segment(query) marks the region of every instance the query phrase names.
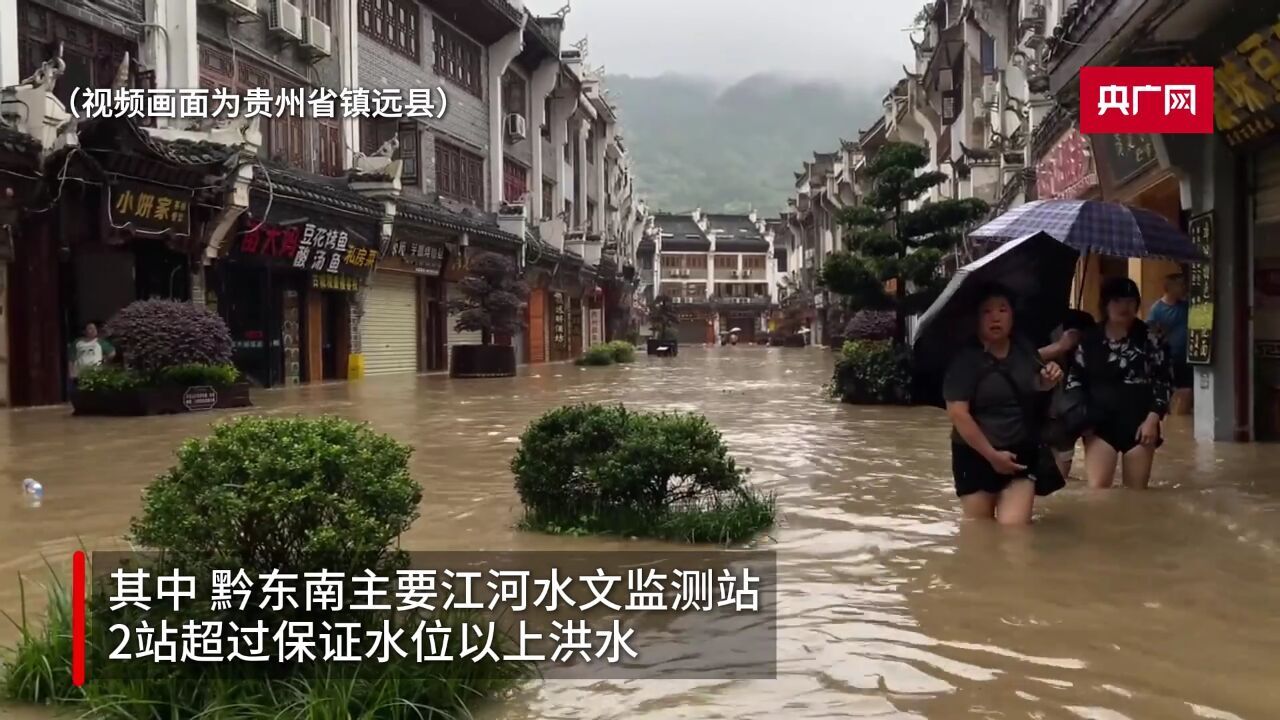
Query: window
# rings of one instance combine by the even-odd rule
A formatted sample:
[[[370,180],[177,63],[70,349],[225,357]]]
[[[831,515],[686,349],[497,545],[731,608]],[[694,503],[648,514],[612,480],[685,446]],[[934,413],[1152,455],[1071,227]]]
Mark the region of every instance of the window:
[[[458,31],[436,18],[433,23],[434,31],[434,71],[440,76],[458,85],[477,97],[483,97],[481,65],[481,47]]]
[[[737,261],[735,256],[727,255],[717,255],[715,258],[715,268],[722,270],[732,270],[737,269]]]
[[[744,269],[757,270],[763,270],[765,267],[765,257],[761,255],[751,255],[743,257],[743,265]]]
[[[549,94],[544,100],[544,111],[543,122],[541,126],[541,133],[543,137],[550,138],[551,134],[552,101]]]
[[[468,201],[476,205],[484,205],[484,162],[481,157],[455,146],[438,141],[435,146],[436,154],[436,162],[437,190],[442,194],[459,200]]]
[[[420,62],[420,14],[416,0],[359,0],[359,15],[358,24],[361,32],[385,46],[416,62]]]
[[[136,43],[98,29],[64,16],[31,2],[19,2],[18,7],[19,72],[21,77],[29,77],[57,52],[58,44],[62,44],[62,58],[66,66],[54,89],[54,93],[67,107],[71,107],[71,93],[77,88],[109,88],[126,53],[132,56],[136,55]],[[132,87],[141,87],[134,63],[130,63],[130,79]]]
[[[574,215],[574,210],[572,201],[566,199],[564,203],[565,222],[571,228],[576,225],[576,219]]]
[[[320,119],[316,121],[319,133],[319,146],[318,171],[322,174],[328,176],[338,176],[343,173],[344,167],[342,130],[340,121],[333,119]]]
[[[597,214],[597,203],[593,201],[587,200],[587,216],[584,221],[584,225],[590,230],[599,230],[595,226],[595,221]]]
[[[380,147],[395,135],[400,143],[395,158],[402,161],[401,183],[405,187],[416,187],[420,181],[420,157],[419,128],[416,122],[379,118],[374,119],[366,118],[360,121],[361,144],[362,152],[369,156],[376,153]]]
[[[519,203],[529,191],[528,182],[528,169],[508,158],[504,161],[503,182],[503,198],[506,203]]]
[[[707,255],[690,255],[686,257],[686,267],[693,269],[707,269]]]
[[[333,28],[332,15],[332,0],[309,0],[309,7],[304,8],[310,15],[318,19]]]
[[[503,96],[503,112],[519,114],[528,118],[527,80],[512,70],[508,70],[504,75],[502,84]]]
[[[663,257],[663,266],[670,268],[684,268],[684,256],[678,255],[669,255]]]
[[[995,41],[994,37],[982,31],[980,41],[980,50],[982,71],[983,75],[990,76],[996,74]]]
[[[594,164],[595,148],[595,132],[594,128],[589,128],[586,140],[587,163]]]
[[[546,220],[551,219],[554,213],[554,198],[555,184],[549,181],[544,180],[542,184],[543,192],[541,212],[541,219]]]

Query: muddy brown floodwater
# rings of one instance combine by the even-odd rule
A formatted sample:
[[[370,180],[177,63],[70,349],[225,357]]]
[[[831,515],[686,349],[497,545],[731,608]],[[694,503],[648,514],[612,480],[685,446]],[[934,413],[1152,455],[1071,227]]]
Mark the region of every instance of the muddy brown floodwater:
[[[416,447],[412,471],[425,488],[422,515],[403,542],[410,549],[636,548],[642,544],[528,535],[512,528],[518,509],[507,464],[524,425],[551,406],[578,401],[623,401],[636,407],[698,410],[717,424],[756,482],[777,493],[784,522],[773,534],[781,575],[778,679],[734,682],[561,681],[533,684],[481,715],[488,719],[785,718],[1083,718],[1092,720],[1280,718],[1280,447],[1192,443],[1186,419],[1172,421],[1151,492],[1088,492],[1077,483],[1042,504],[1034,529],[1014,530],[960,522],[951,488],[944,419],[938,410],[854,407],[826,402],[818,394],[833,361],[826,350],[742,347],[683,350],[679,358],[604,369],[557,365],[524,368],[516,379],[469,381],[406,377],[257,393],[258,411],[274,415],[334,413],[364,421]],[[149,479],[171,463],[176,445],[228,414],[135,419],[73,418],[65,408],[0,413],[0,610],[18,609],[18,572],[43,579],[43,557],[64,565],[80,543],[94,550],[118,543]],[[24,477],[38,478],[47,490],[41,508],[26,508],[19,488]],[[49,718],[41,712],[0,708],[0,717]],[[13,641],[13,628],[2,629],[0,641]]]

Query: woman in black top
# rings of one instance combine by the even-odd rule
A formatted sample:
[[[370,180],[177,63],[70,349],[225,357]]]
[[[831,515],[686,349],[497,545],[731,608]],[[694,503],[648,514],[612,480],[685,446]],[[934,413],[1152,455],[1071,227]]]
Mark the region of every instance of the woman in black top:
[[[1103,323],[1085,336],[1077,349],[1067,382],[1067,392],[1083,392],[1087,405],[1091,427],[1085,434],[1085,464],[1089,487],[1107,488],[1113,485],[1117,459],[1121,462],[1124,485],[1145,490],[1149,482],[1155,451],[1162,444],[1161,423],[1168,410],[1173,378],[1171,367],[1162,346],[1138,317],[1140,294],[1136,284],[1128,278],[1113,278],[1105,283],[1102,292]]]
[[[1042,366],[1034,346],[1014,340],[1012,303],[1007,293],[994,287],[986,292],[978,307],[978,345],[963,350],[949,366],[942,391],[953,426],[952,452],[955,489],[966,517],[998,520],[1003,524],[1025,524],[1030,522],[1036,490],[1028,475],[1035,462],[1039,444],[1038,429],[1029,425],[1029,409],[1035,405],[1037,395],[1053,388],[1062,378],[1061,368],[1053,362]]]

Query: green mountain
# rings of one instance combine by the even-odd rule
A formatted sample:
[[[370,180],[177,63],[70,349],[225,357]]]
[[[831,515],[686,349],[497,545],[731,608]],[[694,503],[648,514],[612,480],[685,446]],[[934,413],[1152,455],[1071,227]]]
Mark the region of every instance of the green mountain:
[[[751,206],[768,215],[784,209],[786,200],[794,191],[794,174],[814,151],[837,151],[839,138],[853,139],[881,113],[880,101],[888,84],[873,81],[864,88],[851,88],[832,82],[793,80],[771,75],[754,76],[727,86],[709,79],[669,74],[657,77],[610,75],[606,82],[612,99],[620,108],[623,132],[641,194],[655,210],[684,211],[699,207],[708,212],[746,212]]]

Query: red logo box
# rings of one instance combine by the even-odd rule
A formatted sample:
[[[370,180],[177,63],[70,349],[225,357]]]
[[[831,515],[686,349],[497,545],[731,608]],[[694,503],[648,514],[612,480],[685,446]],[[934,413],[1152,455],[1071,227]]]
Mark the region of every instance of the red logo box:
[[[1083,67],[1080,72],[1080,131],[1085,134],[1208,134],[1214,132],[1214,72],[1212,67]]]

